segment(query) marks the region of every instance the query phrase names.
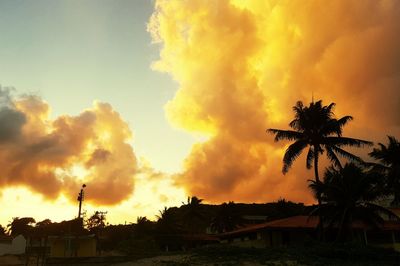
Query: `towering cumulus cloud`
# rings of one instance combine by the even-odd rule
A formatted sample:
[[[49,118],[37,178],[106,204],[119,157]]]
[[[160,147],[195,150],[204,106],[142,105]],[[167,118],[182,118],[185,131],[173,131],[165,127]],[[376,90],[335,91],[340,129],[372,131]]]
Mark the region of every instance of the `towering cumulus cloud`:
[[[93,107],[76,116],[60,116],[54,120],[50,119],[50,109],[47,103],[35,96],[11,97],[8,90],[0,88],[0,187],[24,185],[48,198],[56,198],[62,193],[74,200],[83,182],[87,184],[87,200],[99,204],[115,204],[130,196],[134,187],[134,175],[137,171],[136,158],[131,146],[127,142],[132,136],[128,126],[108,103],[95,103]]]
[[[188,192],[212,201],[231,200],[263,201],[276,199],[282,196],[292,200],[311,201],[311,194],[307,190],[307,179],[312,178],[312,173],[305,170],[305,163],[302,158],[295,164],[294,169],[284,176],[280,173],[284,144],[273,143],[273,137],[266,135],[265,128],[285,128],[292,117],[291,108],[297,100],[310,101],[312,94],[326,103],[334,102],[338,105],[337,115],[352,114],[356,119],[345,133],[354,137],[376,140],[385,138],[385,134],[399,135],[400,131],[400,48],[400,1],[302,1],[298,0],[282,1],[244,1],[214,0],[168,1],[156,1],[155,8],[148,27],[154,41],[161,44],[160,59],[153,64],[155,69],[169,73],[180,85],[173,99],[166,104],[166,111],[169,121],[176,126],[192,132],[199,132],[208,136],[208,141],[194,145],[190,154],[185,160],[183,172],[177,176],[177,182],[185,186]]]

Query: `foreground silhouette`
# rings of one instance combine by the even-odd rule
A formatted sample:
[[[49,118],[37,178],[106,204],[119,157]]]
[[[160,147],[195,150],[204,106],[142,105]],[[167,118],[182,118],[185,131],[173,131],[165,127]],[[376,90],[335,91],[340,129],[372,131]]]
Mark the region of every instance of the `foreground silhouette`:
[[[269,129],[266,131],[275,135],[275,141],[287,140],[295,142],[286,149],[283,159],[283,164],[282,173],[287,173],[293,163],[300,155],[305,148],[309,147],[306,159],[306,164],[307,170],[314,166],[315,181],[320,182],[318,167],[319,157],[325,152],[330,161],[336,166],[341,167],[342,165],[338,157],[339,156],[355,161],[362,161],[359,157],[352,154],[342,149],[343,146],[354,147],[361,147],[365,145],[372,145],[372,142],[353,138],[342,137],[343,127],[354,118],[350,116],[345,116],[336,120],[333,110],[335,104],[333,103],[327,106],[323,106],[321,100],[316,102],[311,102],[309,106],[304,106],[301,101],[297,102],[293,109],[295,117],[288,125],[294,130]],[[318,203],[321,204],[321,197],[317,194]]]
[[[378,228],[384,223],[383,215],[399,218],[391,211],[374,203],[382,194],[378,185],[380,181],[378,176],[366,171],[354,163],[350,163],[341,168],[330,167],[325,172],[323,182],[311,181],[310,187],[316,195],[321,195],[321,205],[316,208],[311,214],[317,214],[323,217],[323,220],[327,227],[337,227],[338,231],[336,240],[345,241],[349,240],[352,241],[354,237],[352,226],[354,222],[362,222],[374,228]]]
[[[379,148],[374,148],[372,152],[369,155],[380,162],[379,164],[372,164],[374,170],[382,174],[385,182],[384,188],[388,194],[394,195],[393,201],[391,203],[392,206],[396,206],[400,205],[400,143],[396,138],[392,136],[388,136],[388,143],[386,147],[383,143],[378,143]]]

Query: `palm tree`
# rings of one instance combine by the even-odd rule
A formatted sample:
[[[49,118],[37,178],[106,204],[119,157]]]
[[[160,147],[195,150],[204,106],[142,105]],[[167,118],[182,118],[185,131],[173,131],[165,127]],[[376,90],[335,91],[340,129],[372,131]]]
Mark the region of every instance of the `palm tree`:
[[[385,182],[384,187],[385,190],[394,196],[394,198],[390,205],[400,205],[400,142],[396,138],[392,136],[388,136],[388,143],[386,147],[383,143],[378,143],[379,148],[374,148],[372,152],[369,155],[380,162],[380,164],[374,163],[369,165],[373,166],[372,170],[384,175]]]
[[[315,209],[311,214],[317,214],[322,217],[325,225],[329,227],[338,227],[337,239],[346,240],[348,237],[353,238],[353,234],[352,225],[354,221],[361,221],[374,227],[378,228],[383,222],[382,214],[390,215],[398,218],[394,213],[378,205],[373,203],[381,195],[378,184],[379,180],[379,176],[374,175],[369,172],[364,171],[361,167],[353,163],[349,163],[342,168],[336,168],[332,166],[325,171],[323,182],[311,181],[310,187],[316,196],[320,195],[322,204]]]
[[[5,236],[6,234],[6,230],[1,224],[0,226],[0,236]]]
[[[204,216],[202,203],[203,199],[200,199],[195,196],[191,197],[188,197],[187,202],[187,203],[182,202],[183,215],[182,217],[183,223],[190,233],[194,233],[199,230],[200,225],[202,221],[203,221],[205,217]]]
[[[336,167],[343,167],[337,155],[355,161],[363,161],[358,157],[342,149],[343,146],[356,147],[361,147],[365,145],[372,145],[372,142],[342,136],[343,127],[354,118],[350,116],[345,116],[336,120],[333,110],[335,103],[332,103],[327,106],[323,106],[321,100],[316,102],[311,102],[309,106],[305,107],[301,101],[297,102],[293,109],[295,117],[288,125],[294,130],[269,129],[266,131],[275,135],[275,141],[287,140],[295,142],[286,149],[283,159],[283,165],[282,172],[286,174],[294,162],[300,155],[305,148],[309,147],[306,158],[306,168],[310,169],[314,166],[315,181],[320,182],[318,167],[319,157],[325,150],[327,156]],[[317,194],[318,203],[320,204],[320,198]]]
[[[154,223],[152,221],[148,220],[146,216],[142,217],[140,215],[137,219],[136,224],[134,228],[134,236],[139,239],[142,239],[146,237],[151,237],[149,236],[153,235],[153,227]]]
[[[34,218],[30,217],[25,217],[21,218],[17,217],[14,217],[12,221],[7,225],[8,230],[8,234],[12,236],[16,236],[20,234],[26,235],[32,228],[32,225],[36,222]]]
[[[170,208],[164,207],[164,209],[159,211],[160,214],[156,216],[157,218],[157,228],[160,233],[165,234],[173,234],[179,231],[180,231],[180,226],[178,225],[178,221],[177,216],[175,211],[174,213],[174,208]]]
[[[157,219],[156,229],[157,233],[156,237],[156,241],[160,244],[160,247],[165,248],[166,251],[169,251],[170,247],[178,246],[181,244],[182,240],[180,236],[181,230],[180,225],[179,227],[177,216],[175,212],[176,208],[170,208],[164,207],[164,209],[159,211],[160,215],[157,215],[158,221]]]
[[[215,232],[222,233],[231,231],[236,229],[240,226],[243,225],[243,220],[241,216],[237,211],[235,207],[235,203],[234,202],[230,202],[228,203],[224,203],[218,207],[218,209],[216,215],[213,219],[211,223],[211,229]]]

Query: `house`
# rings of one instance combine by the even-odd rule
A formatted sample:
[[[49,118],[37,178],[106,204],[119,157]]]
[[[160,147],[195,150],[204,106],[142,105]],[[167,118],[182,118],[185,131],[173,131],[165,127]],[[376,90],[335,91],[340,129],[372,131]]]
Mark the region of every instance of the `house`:
[[[294,216],[287,218],[268,222],[244,227],[230,232],[224,233],[219,235],[222,243],[229,243],[236,246],[257,247],[269,247],[293,245],[302,245],[306,242],[317,238],[317,230],[319,222],[319,218],[315,216]],[[400,222],[396,221],[385,221],[381,228],[377,229],[360,222],[353,222],[353,228],[355,237],[366,244],[393,248],[400,251]],[[333,240],[338,228],[327,228],[326,231],[327,238]]]
[[[96,256],[97,240],[96,236],[83,228],[82,223],[82,218],[69,221],[64,221],[60,223],[55,223],[39,228],[35,228],[29,233],[27,241],[27,256],[39,257],[44,259],[47,258],[70,257],[92,257]]]
[[[76,235],[54,236],[49,236],[48,238],[49,246],[50,250],[49,257],[92,257],[96,256],[96,247],[97,241],[95,235],[91,234],[92,235]]]
[[[0,236],[0,256],[5,255],[15,255],[24,254],[25,252],[26,245],[26,241],[23,235],[19,235],[14,238],[13,238],[9,236]]]

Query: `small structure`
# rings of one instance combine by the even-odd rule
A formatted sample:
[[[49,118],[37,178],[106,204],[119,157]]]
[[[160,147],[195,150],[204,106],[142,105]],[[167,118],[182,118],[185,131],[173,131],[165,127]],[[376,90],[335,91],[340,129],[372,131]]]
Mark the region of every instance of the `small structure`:
[[[32,258],[36,259],[38,266],[40,261],[44,264],[48,258],[86,257],[92,257],[96,256],[96,252],[97,240],[94,234],[91,234],[82,227],[82,219],[75,219],[70,221],[64,221],[60,223],[55,223],[39,228],[34,228],[30,233],[27,240],[26,256],[28,261]]]
[[[5,255],[16,255],[23,254],[25,253],[26,243],[25,237],[23,235],[19,235],[14,238],[13,238],[9,236],[0,236],[0,256]]]
[[[295,216],[287,218],[268,222],[244,227],[230,232],[224,233],[219,235],[222,243],[231,243],[232,245],[252,247],[268,247],[294,245],[302,245],[306,242],[313,239],[317,239],[317,229],[319,222],[319,218],[315,216]],[[396,221],[385,221],[381,228],[377,229],[361,222],[354,222],[352,226],[354,230],[355,237],[366,244],[384,247],[392,248],[400,251],[400,222]],[[333,238],[337,229],[338,228],[326,228],[327,236]]]
[[[49,236],[48,239],[50,250],[49,257],[92,257],[96,256],[96,247],[97,241],[95,235],[91,234],[92,235],[77,235],[55,236]]]

